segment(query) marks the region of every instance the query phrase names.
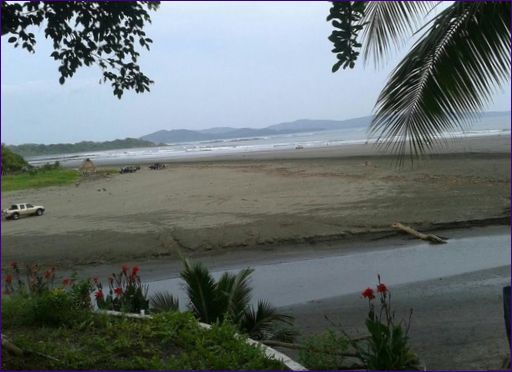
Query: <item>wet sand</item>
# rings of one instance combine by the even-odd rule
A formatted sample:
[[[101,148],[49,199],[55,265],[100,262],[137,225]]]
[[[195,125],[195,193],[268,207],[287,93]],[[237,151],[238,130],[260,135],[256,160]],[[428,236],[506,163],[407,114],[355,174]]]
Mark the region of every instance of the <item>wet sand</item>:
[[[357,241],[395,235],[389,225],[397,221],[425,230],[465,225],[507,223],[509,214],[510,162],[510,136],[461,139],[412,167],[396,168],[391,157],[377,154],[373,148],[364,145],[255,154],[227,158],[188,162],[171,162],[165,170],[153,171],[144,167],[137,173],[87,179],[76,185],[2,193],[2,205],[18,202],[30,202],[44,205],[48,210],[44,216],[2,222],[2,257],[4,261],[35,262],[58,265],[62,267],[159,259],[176,260],[178,249],[187,256],[202,257],[232,252],[275,252],[284,247],[313,252],[315,245]]]
[[[429,370],[500,370],[504,358],[509,356],[509,346],[505,330],[502,297],[502,287],[510,283],[510,266],[503,267],[454,276],[391,287],[393,307],[396,311],[397,319],[408,319],[409,309],[413,309],[409,335],[412,350],[417,353],[423,365]],[[367,301],[362,299],[359,293],[354,294],[325,299],[279,309],[295,316],[297,326],[305,336],[321,333],[328,328],[336,329],[340,324],[352,337],[365,336],[364,321],[368,311]],[[286,350],[287,354],[294,357],[297,352]]]

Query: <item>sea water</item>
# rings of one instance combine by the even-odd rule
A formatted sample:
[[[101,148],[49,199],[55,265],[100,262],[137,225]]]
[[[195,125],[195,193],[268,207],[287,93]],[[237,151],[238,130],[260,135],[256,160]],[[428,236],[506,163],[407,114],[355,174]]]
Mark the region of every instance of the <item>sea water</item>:
[[[174,143],[170,143],[165,146],[146,148],[119,149],[103,151],[39,156],[26,158],[30,163],[35,166],[58,161],[65,167],[78,167],[84,159],[89,158],[99,165],[135,164],[145,162],[153,162],[173,160],[210,157],[237,154],[286,150],[301,148],[321,148],[354,144],[372,143],[376,140],[368,137],[367,128],[346,128],[348,129],[328,130],[255,137]],[[510,124],[507,120],[491,118],[487,118],[472,126],[470,130],[449,132],[446,137],[466,137],[500,135],[510,135]]]

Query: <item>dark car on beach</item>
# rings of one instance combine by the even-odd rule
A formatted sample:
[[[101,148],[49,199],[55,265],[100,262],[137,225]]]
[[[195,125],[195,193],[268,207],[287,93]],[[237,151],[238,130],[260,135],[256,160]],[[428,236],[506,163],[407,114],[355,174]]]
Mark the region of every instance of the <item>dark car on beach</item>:
[[[153,170],[158,170],[166,168],[166,165],[161,163],[155,163],[149,166],[149,168]]]
[[[121,174],[128,173],[133,173],[140,169],[140,167],[127,166],[122,168],[121,167],[120,172]]]

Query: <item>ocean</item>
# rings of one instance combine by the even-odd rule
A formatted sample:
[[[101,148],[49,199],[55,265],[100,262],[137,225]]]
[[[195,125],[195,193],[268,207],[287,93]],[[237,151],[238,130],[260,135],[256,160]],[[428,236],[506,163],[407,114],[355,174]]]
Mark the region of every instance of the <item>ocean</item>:
[[[130,164],[160,162],[171,160],[201,158],[223,155],[286,150],[301,148],[321,148],[331,146],[339,146],[362,143],[372,143],[376,140],[367,136],[367,128],[349,128],[345,129],[317,131],[258,137],[176,143],[171,143],[166,146],[147,148],[136,148],[89,152],[37,156],[27,158],[30,164],[35,166],[58,161],[65,167],[78,167],[84,159],[89,158],[98,165],[118,165],[123,163]],[[486,117],[465,131],[455,131],[447,133],[445,137],[467,137],[497,135],[510,135],[510,116],[507,121],[502,117]]]

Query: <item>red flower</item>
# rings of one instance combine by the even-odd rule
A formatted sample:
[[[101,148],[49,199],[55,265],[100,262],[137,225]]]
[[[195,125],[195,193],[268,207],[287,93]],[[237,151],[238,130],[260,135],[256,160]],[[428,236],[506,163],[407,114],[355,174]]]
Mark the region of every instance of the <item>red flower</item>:
[[[96,299],[103,299],[104,297],[103,292],[100,290],[96,292],[95,295]]]
[[[119,297],[123,294],[123,292],[122,288],[118,288],[120,287],[114,289],[114,291],[115,295]]]
[[[132,273],[131,276],[133,277],[137,275],[137,274],[140,270],[138,266],[134,266],[132,269]]]
[[[125,263],[123,266],[122,264],[122,272],[126,274],[128,272],[129,268]]]
[[[7,274],[5,278],[6,283],[11,284],[13,279],[13,278],[11,274]]]
[[[53,276],[53,272],[51,270],[47,270],[46,272],[45,270],[44,277],[45,279],[49,279]]]
[[[388,289],[385,284],[381,283],[379,284],[378,284],[377,288],[377,292],[380,293],[387,293],[388,291]]]
[[[63,281],[63,285],[66,286],[70,285],[71,283],[71,279],[67,278],[66,277]]]
[[[10,263],[10,265],[12,269],[16,269],[17,267],[17,262],[14,261]]]
[[[372,288],[368,288],[362,292],[362,297],[367,298],[370,300],[374,299],[375,298],[373,289]]]

